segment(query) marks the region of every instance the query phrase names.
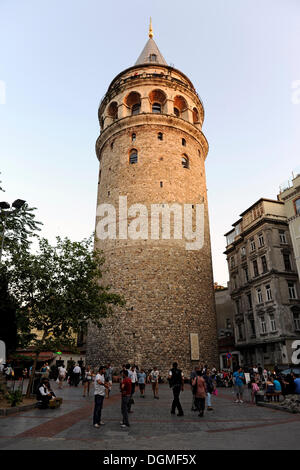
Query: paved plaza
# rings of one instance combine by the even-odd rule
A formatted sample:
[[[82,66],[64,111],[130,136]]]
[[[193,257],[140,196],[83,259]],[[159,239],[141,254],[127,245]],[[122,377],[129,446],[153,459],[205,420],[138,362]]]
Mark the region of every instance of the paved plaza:
[[[63,391],[57,390],[57,384],[52,381],[52,387],[58,396],[63,397],[63,404],[59,409],[49,410],[34,409],[0,418],[0,450],[9,450],[152,450],[251,449],[300,449],[300,415],[256,406],[248,402],[248,389],[245,394],[246,403],[235,405],[232,389],[219,389],[218,397],[213,399],[214,410],[210,412],[206,411],[204,418],[199,418],[196,412],[191,411],[191,392],[189,384],[185,386],[185,390],[181,395],[181,401],[185,414],[182,418],[170,413],[172,393],[168,385],[160,385],[159,390],[160,400],[154,400],[149,384],[146,388],[146,399],[140,398],[139,393],[135,392],[135,403],[133,407],[133,413],[129,415],[131,428],[120,429],[121,415],[119,385],[113,383],[113,390],[109,399],[105,400],[102,416],[105,425],[97,429],[92,426],[93,396],[83,398],[82,393],[82,386],[75,388],[65,384]]]

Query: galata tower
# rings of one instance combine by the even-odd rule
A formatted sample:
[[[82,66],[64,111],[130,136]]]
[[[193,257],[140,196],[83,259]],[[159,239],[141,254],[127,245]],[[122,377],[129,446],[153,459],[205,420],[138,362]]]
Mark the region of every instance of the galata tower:
[[[208,151],[208,144],[202,130],[205,109],[189,78],[180,71],[168,65],[153,39],[152,27],[150,22],[149,39],[135,64],[118,74],[111,83],[99,107],[100,134],[96,143],[96,153],[100,163],[98,187],[96,226],[96,247],[102,250],[105,258],[102,283],[111,285],[112,291],[122,294],[126,301],[125,307],[116,308],[112,316],[103,320],[102,328],[88,327],[86,363],[96,366],[109,362],[117,368],[126,363],[134,363],[148,369],[156,365],[164,376],[175,360],[187,375],[196,364],[207,363],[210,367],[218,365],[216,322],[205,170],[205,161]]]

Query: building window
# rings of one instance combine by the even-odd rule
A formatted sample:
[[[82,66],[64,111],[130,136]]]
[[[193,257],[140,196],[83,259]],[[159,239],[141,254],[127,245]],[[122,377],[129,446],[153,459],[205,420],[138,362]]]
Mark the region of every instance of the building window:
[[[294,314],[293,312],[293,318],[294,322],[295,330],[300,330],[300,314],[299,312],[295,312]]]
[[[184,155],[181,160],[182,166],[184,168],[188,169],[189,167],[189,158],[185,155]]]
[[[261,333],[267,333],[267,327],[266,323],[265,318],[263,315],[260,320],[261,322]]]
[[[258,235],[258,239],[259,247],[263,247],[264,245],[264,238],[262,233]]]
[[[150,62],[156,62],[157,60],[157,55],[155,54],[150,54],[149,58],[150,60]]]
[[[238,285],[237,287],[237,281],[236,276],[233,276],[232,280],[233,278],[233,285],[234,289],[237,289]]]
[[[297,299],[297,295],[295,285],[293,282],[288,282],[289,298],[292,299]]]
[[[294,202],[295,206],[295,209],[296,215],[300,215],[300,198],[299,198]]]
[[[230,259],[230,267],[233,268],[235,267],[235,258],[233,255]]]
[[[236,306],[236,313],[239,314],[240,314],[240,301],[238,298],[235,302]]]
[[[163,182],[161,180],[160,185],[161,189],[163,186]]]
[[[261,258],[262,266],[262,272],[265,273],[268,271],[267,265],[266,256],[262,256]]]
[[[132,108],[132,115],[136,115],[140,113],[140,109],[141,107],[140,103],[137,103],[133,105]]]
[[[271,314],[269,315],[270,321],[271,331],[273,331],[273,332],[277,330],[276,325],[276,321],[274,315],[275,314]]]
[[[182,139],[182,145],[185,146],[186,146],[186,141],[183,137]]]
[[[242,324],[240,323],[237,324],[238,332],[238,340],[243,340],[243,331]]]
[[[263,303],[263,298],[261,288],[257,288],[256,290],[257,292],[257,297],[259,305],[261,303]]]
[[[284,230],[279,230],[279,236],[281,245],[282,244],[286,244],[287,242],[286,235]]]
[[[256,247],[254,239],[252,239],[254,238],[250,239],[250,245],[252,253],[254,250],[255,252]]]
[[[132,149],[130,153],[129,162],[131,164],[136,164],[138,161],[138,153],[136,149]]]
[[[244,270],[245,280],[247,283],[249,280],[249,278],[248,267],[244,267],[243,270]]]
[[[272,300],[272,294],[270,285],[267,285],[265,286],[266,290],[266,294],[267,300]]]
[[[247,296],[249,309],[252,309],[252,298],[251,293],[248,293]]]
[[[252,336],[256,336],[255,322],[253,318],[249,319],[249,321],[251,334]]]
[[[160,114],[161,112],[161,104],[156,102],[154,104],[153,102],[152,109],[152,113],[155,113]]]
[[[112,141],[110,146],[111,148],[112,151],[114,146],[114,141]]]
[[[136,138],[136,134],[134,133],[132,133],[131,138],[132,142],[135,142]]]
[[[288,253],[283,253],[283,258],[285,269],[285,271],[289,271],[293,270],[291,268],[290,257]]]
[[[158,140],[161,140],[162,142],[163,138],[163,134],[164,133],[160,132],[158,134]]]
[[[253,262],[253,266],[254,276],[257,277],[259,275],[258,268],[257,260],[254,260]]]
[[[178,108],[174,107],[174,113],[176,117],[180,117],[180,112]]]
[[[244,245],[241,249],[241,255],[242,257],[246,256],[246,248]]]

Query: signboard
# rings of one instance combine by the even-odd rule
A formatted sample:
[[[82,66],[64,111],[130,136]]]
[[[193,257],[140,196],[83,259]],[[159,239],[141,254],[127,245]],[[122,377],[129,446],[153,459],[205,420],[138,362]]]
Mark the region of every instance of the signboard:
[[[227,353],[226,355],[227,359],[231,359],[232,356],[231,353]]]
[[[0,340],[0,365],[6,363],[6,346],[4,342],[5,341]]]
[[[196,333],[190,333],[190,337],[191,355],[191,360],[193,361],[197,361],[200,359],[199,350],[199,343],[198,334]]]

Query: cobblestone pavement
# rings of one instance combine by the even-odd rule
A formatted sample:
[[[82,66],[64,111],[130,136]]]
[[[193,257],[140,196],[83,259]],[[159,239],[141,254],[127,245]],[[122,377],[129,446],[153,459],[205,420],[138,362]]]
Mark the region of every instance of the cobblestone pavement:
[[[135,403],[132,408],[134,412],[129,415],[131,427],[124,430],[120,427],[121,414],[120,409],[120,397],[118,384],[113,384],[113,390],[109,399],[105,400],[102,415],[105,425],[97,429],[92,426],[93,394],[86,398],[82,396],[82,387],[74,388],[65,384],[63,391],[57,390],[56,384],[52,382],[53,390],[64,399],[62,406],[54,410],[30,410],[6,417],[0,417],[0,449],[15,450],[70,450],[74,449],[87,450],[186,450],[217,449],[300,449],[300,416],[249,404],[248,389],[245,394],[245,404],[234,404],[234,396],[231,389],[219,389],[219,395],[213,399],[213,411],[206,411],[204,418],[199,418],[197,412],[191,411],[191,390],[187,384],[180,398],[185,413],[183,417],[170,414],[172,392],[167,385],[159,385],[160,400],[154,400],[150,386],[146,386],[146,398],[140,398],[138,390],[135,394]]]

